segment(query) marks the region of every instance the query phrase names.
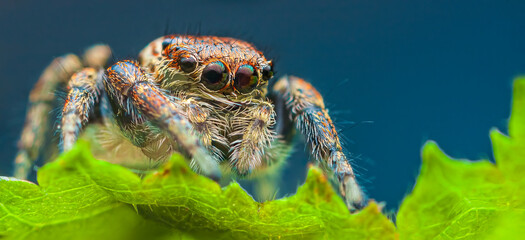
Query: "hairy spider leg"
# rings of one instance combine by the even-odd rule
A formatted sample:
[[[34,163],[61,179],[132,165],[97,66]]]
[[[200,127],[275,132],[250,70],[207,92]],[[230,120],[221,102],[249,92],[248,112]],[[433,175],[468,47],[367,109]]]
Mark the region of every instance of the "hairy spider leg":
[[[292,76],[285,76],[278,80],[273,88],[275,93],[281,95],[289,114],[289,118],[294,122],[296,127],[304,137],[309,148],[311,156],[321,163],[325,170],[333,172],[337,178],[340,187],[340,191],[343,196],[348,207],[351,210],[361,209],[364,205],[365,197],[355,178],[352,168],[344,153],[336,130],[326,108],[322,97],[316,89],[309,83],[300,78]]]
[[[103,86],[104,68],[108,61],[111,55],[111,49],[106,45],[94,45],[86,50],[83,56],[83,62],[86,67],[72,75],[67,86],[67,96],[63,106],[60,118],[60,124],[59,128],[60,136],[60,148],[61,152],[70,150],[76,142],[79,135],[93,115],[96,104],[98,104],[103,91]]]
[[[106,90],[108,94],[118,100],[119,108],[123,111],[131,114],[132,121],[137,122],[142,122],[149,121],[157,126],[167,132],[180,147],[183,152],[194,160],[198,168],[204,175],[216,180],[220,178],[221,173],[217,161],[209,153],[201,141],[194,132],[190,123],[180,108],[176,103],[177,99],[169,96],[155,84],[153,80],[139,66],[137,62],[126,60],[117,63],[107,69],[107,77],[105,83]]]
[[[88,122],[89,118],[100,98],[101,93],[104,73],[102,69],[97,69],[89,67],[83,69],[72,76],[67,88],[68,92],[62,111],[60,130],[61,138],[61,151],[67,151],[71,149],[77,140],[79,134]]]
[[[108,63],[108,59],[112,56],[112,52],[109,46],[107,45],[102,44],[98,44],[92,46],[86,50],[83,56],[84,67],[88,67],[95,68],[95,69],[104,68]]]
[[[102,68],[111,54],[109,47],[105,45],[96,45],[84,51],[83,62],[74,54],[70,54],[54,59],[50,65],[46,68],[33,88],[30,94],[28,111],[27,111],[25,124],[18,145],[19,150],[15,159],[15,165],[14,176],[21,179],[27,178],[34,163],[37,160],[43,149],[45,140],[49,134],[55,120],[56,116],[50,113],[57,107],[56,93],[66,86],[72,75],[81,70],[83,66],[87,66],[95,68]]]
[[[26,179],[30,173],[32,167],[34,163],[38,158],[42,151],[47,137],[50,133],[49,129],[53,127],[54,117],[50,113],[56,106],[56,96],[55,94],[57,90],[63,88],[70,76],[77,71],[82,68],[82,64],[80,60],[76,55],[69,54],[64,56],[54,59],[48,67],[44,71],[30,93],[29,98],[29,104],[24,125],[20,139],[18,143],[18,152],[15,160],[14,177],[21,179]]]

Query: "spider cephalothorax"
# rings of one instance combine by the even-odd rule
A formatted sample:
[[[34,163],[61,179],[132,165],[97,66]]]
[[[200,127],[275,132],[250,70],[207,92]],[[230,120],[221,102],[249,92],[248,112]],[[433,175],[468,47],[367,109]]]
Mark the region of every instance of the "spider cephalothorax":
[[[150,69],[163,88],[178,91],[183,90],[191,92],[190,94],[197,94],[201,97],[227,99],[234,101],[239,101],[250,98],[262,98],[266,95],[268,81],[273,75],[271,61],[266,60],[262,53],[246,42],[230,38],[213,37],[170,36],[157,39],[142,51],[140,59],[142,64]]]
[[[50,94],[42,89],[58,89],[65,84],[68,93],[60,118],[61,151],[69,150],[87,125],[101,124],[112,130],[110,135],[118,135],[138,149],[145,158],[160,162],[174,152],[180,152],[191,158],[194,169],[207,176],[217,179],[221,175],[220,167],[237,175],[245,176],[277,166],[288,156],[296,131],[304,136],[313,156],[337,181],[350,209],[360,208],[364,200],[350,165],[343,151],[336,131],[321,96],[310,84],[299,78],[290,76],[281,78],[268,90],[268,84],[273,75],[272,63],[249,43],[231,38],[204,36],[170,35],[153,40],[140,54],[138,62],[128,60],[120,61],[104,69],[111,50],[105,46],[95,46],[87,51],[83,63],[74,54],[58,58],[44,73],[32,93],[30,109],[20,143],[20,149],[17,159],[17,177],[25,178],[29,168],[41,150],[45,129],[38,125],[48,123],[34,120],[39,117],[47,117],[45,111],[51,108]]]

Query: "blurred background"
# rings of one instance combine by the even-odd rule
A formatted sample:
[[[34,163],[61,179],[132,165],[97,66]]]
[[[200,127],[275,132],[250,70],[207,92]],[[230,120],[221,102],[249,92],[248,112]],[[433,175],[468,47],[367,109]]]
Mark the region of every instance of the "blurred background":
[[[278,77],[287,74],[297,75],[311,81],[324,96],[338,127],[344,136],[346,150],[350,153],[360,180],[370,198],[386,202],[386,210],[395,211],[405,195],[411,191],[420,166],[420,148],[426,140],[436,140],[444,151],[453,157],[476,159],[493,157],[487,131],[494,126],[505,131],[510,108],[512,78],[525,72],[525,2],[520,0],[494,1],[473,0],[455,1],[364,1],[299,0],[295,1],[154,1],[139,3],[131,1],[57,1],[1,0],[0,5],[0,160],[0,175],[10,175],[18,138],[23,124],[29,91],[42,71],[53,58],[69,52],[79,53],[94,43],[107,43],[112,47],[116,59],[135,57],[146,44],[165,33],[194,33],[237,37],[254,43],[270,58],[274,59]],[[298,143],[286,169],[278,196],[290,194],[304,181],[308,156],[304,152],[304,143]]]

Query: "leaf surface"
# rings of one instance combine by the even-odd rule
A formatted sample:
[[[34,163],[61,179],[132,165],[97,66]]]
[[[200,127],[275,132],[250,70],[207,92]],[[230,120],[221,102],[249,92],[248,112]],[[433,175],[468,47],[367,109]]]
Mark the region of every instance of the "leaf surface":
[[[54,162],[47,164],[38,171],[38,185],[28,182],[4,178],[0,183],[0,234],[12,238],[64,239],[79,238],[91,239],[99,237],[115,239],[159,239],[163,238],[230,239],[298,239],[396,239],[394,224],[382,215],[377,204],[373,203],[358,214],[350,214],[342,200],[334,191],[320,169],[314,167],[310,169],[305,183],[294,196],[262,203],[255,202],[236,182],[222,189],[214,182],[193,172],[182,157],[175,156],[162,168],[142,178],[123,167],[92,158],[86,142],[80,142],[75,148]]]
[[[401,206],[397,218],[397,224],[401,239],[523,239],[525,234],[525,85],[525,78],[515,80],[513,105],[509,126],[510,137],[505,136],[497,130],[492,130],[490,135],[492,140],[496,165],[486,160],[474,161],[453,159],[443,153],[434,142],[429,142],[423,147],[422,154],[423,164],[413,192],[406,197]]]

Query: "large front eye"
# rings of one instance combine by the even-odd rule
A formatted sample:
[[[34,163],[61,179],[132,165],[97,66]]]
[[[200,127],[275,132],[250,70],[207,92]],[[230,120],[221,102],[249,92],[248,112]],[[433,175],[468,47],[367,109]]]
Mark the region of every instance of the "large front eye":
[[[239,92],[244,93],[248,93],[250,92],[257,86],[258,82],[258,77],[257,73],[251,65],[243,65],[238,68],[238,69],[235,75],[234,82],[234,86]]]
[[[181,56],[178,62],[179,67],[182,71],[186,73],[190,73],[192,72],[196,69],[197,65],[197,60],[192,56]]]
[[[226,69],[226,68],[222,62],[216,61],[218,62],[213,62],[209,64],[203,69],[201,77],[201,80],[206,87],[211,90],[220,90],[226,85],[228,77],[228,73]]]

